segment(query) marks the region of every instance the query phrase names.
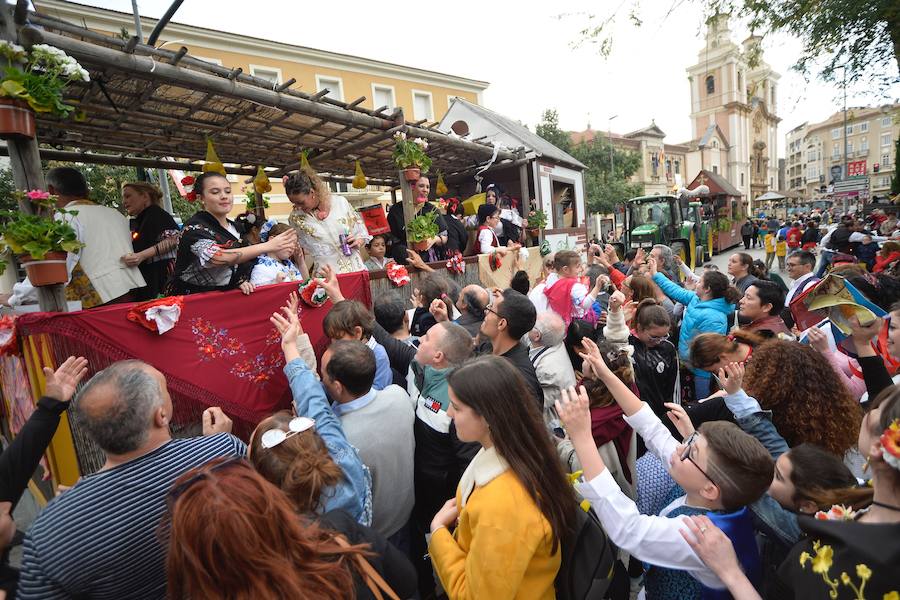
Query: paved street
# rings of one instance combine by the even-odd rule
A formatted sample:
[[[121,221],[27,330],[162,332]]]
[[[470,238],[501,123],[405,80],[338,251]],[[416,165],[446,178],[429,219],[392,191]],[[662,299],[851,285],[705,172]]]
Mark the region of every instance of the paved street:
[[[730,250],[714,256],[711,262],[719,267],[720,271],[727,274],[727,265],[729,257],[735,252],[745,251],[742,244]],[[765,253],[764,248],[752,248],[748,251],[754,259],[765,260]],[[777,259],[773,262],[773,268],[774,272],[779,274],[789,286],[792,281],[788,276],[786,272],[782,272],[778,271],[778,264]],[[702,265],[696,270],[699,274],[702,270]]]

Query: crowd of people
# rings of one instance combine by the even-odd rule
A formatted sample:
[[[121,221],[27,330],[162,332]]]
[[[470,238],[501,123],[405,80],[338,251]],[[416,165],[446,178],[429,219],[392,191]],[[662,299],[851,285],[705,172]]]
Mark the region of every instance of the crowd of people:
[[[158,196],[151,186],[131,184],[123,190],[135,244],[116,260],[158,293],[237,289],[317,276],[333,304],[322,325],[331,343],[319,358],[302,328],[296,291],[260,327],[274,326],[280,334],[293,410],[274,413],[258,423],[245,443],[231,434],[231,419],[215,406],[203,412],[202,437],[172,437],[173,409],[164,374],[140,360],[115,362],[84,382],[89,364],[77,356],[46,372],[46,391],[30,420],[1,456],[0,544],[8,548],[16,531],[10,515],[65,411],[106,455],[104,467],[61,492],[42,510],[25,536],[20,572],[3,562],[2,589],[19,598],[419,598],[480,599],[577,597],[561,581],[580,581],[582,593],[598,575],[571,571],[605,559],[583,540],[599,532],[615,549],[599,577],[606,598],[695,598],[898,598],[900,593],[900,389],[894,384],[900,357],[900,252],[895,221],[814,215],[789,223],[764,220],[766,261],[735,251],[723,273],[711,263],[693,272],[665,245],[618,255],[614,247],[590,244],[581,253],[564,249],[545,257],[540,278],[519,271],[507,289],[461,286],[437,269],[418,276],[411,307],[394,292],[376,297],[372,308],[343,296],[337,273],[385,266],[390,257],[417,265],[465,250],[466,222],[457,206],[449,205],[425,251],[405,248],[402,212],[391,211],[392,236],[370,236],[346,199],[330,193],[313,174],[302,172],[287,177],[285,188],[296,208],[289,225],[262,224],[251,242],[229,217],[233,201],[227,178],[206,172],[194,184],[203,208],[178,233],[158,209]],[[840,275],[889,316],[869,321],[849,318],[850,335],[842,342],[825,323],[801,331],[793,309],[827,272]],[[476,215],[475,243],[484,249],[515,248],[517,240],[496,188]],[[69,183],[49,177],[60,197],[71,202],[87,194]],[[427,198],[428,179],[416,185]],[[423,201],[419,211],[440,210]]]

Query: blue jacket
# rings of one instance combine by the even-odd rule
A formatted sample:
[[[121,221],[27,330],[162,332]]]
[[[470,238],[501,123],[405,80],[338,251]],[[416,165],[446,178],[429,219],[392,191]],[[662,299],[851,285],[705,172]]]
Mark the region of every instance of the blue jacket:
[[[371,526],[372,518],[372,492],[371,475],[368,469],[362,462],[356,450],[348,441],[343,431],[339,420],[328,404],[323,387],[304,361],[298,358],[291,361],[283,368],[289,383],[297,416],[305,416],[315,420],[315,430],[323,441],[331,457],[343,472],[344,477],[334,488],[324,490],[319,515],[336,510],[344,510],[362,525]]]
[[[686,307],[682,322],[678,345],[679,355],[682,360],[688,361],[690,354],[690,344],[695,337],[702,333],[718,333],[723,335],[727,333],[727,316],[736,309],[734,304],[729,303],[723,298],[701,301],[698,295],[677,285],[660,273],[656,273],[652,279],[672,301],[681,303]]]

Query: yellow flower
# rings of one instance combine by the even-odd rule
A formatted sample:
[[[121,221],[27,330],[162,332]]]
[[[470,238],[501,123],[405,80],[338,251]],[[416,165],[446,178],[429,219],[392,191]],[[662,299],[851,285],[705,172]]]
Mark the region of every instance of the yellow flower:
[[[804,567],[806,562],[810,560],[811,559],[811,555],[807,552],[803,551],[805,552],[802,552],[799,558],[800,563],[802,568],[803,567]]]
[[[872,576],[872,571],[864,564],[857,564],[856,567],[856,573],[858,577],[864,581],[866,581]]]
[[[883,600],[900,600],[900,594],[896,591],[892,591],[883,595]]]
[[[850,579],[849,575],[845,572],[841,572],[841,580],[844,585],[846,585],[850,584]]]
[[[833,549],[828,545],[821,545],[816,551],[816,555],[812,560],[812,566],[813,572],[826,575],[832,565]]]

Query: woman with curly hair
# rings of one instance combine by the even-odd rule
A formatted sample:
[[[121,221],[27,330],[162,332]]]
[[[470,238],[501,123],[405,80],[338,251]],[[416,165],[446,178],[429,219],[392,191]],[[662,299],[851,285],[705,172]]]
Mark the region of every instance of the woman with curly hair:
[[[757,347],[747,364],[746,391],[749,395],[759,399],[763,408],[773,411],[772,421],[791,447],[806,442],[814,443],[837,455],[841,456],[855,444],[861,418],[860,408],[828,361],[808,345],[773,338]]]

